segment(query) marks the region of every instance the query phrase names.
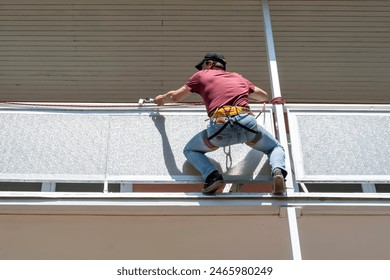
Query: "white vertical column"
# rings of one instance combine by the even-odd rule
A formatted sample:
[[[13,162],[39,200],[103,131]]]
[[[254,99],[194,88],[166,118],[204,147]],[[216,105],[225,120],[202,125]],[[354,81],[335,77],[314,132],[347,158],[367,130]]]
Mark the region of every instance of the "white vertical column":
[[[108,193],[109,189],[108,188],[108,181],[104,181],[103,193]]]
[[[271,85],[272,95],[273,98],[277,97],[281,97],[281,93],[276,57],[272,28],[269,7],[268,0],[263,0],[263,9],[264,25],[266,41],[269,68]],[[286,153],[286,169],[288,173],[287,178],[286,185],[288,194],[294,192],[294,186],[293,182],[291,169],[289,148],[286,130],[284,115],[284,109],[282,104],[274,104],[274,106],[276,117],[276,127],[280,142],[284,148]]]
[[[299,236],[297,220],[296,208],[294,207],[287,207],[287,215],[289,227],[290,235],[291,248],[292,256],[293,260],[301,260],[302,258],[301,253]]]
[[[272,96],[274,98],[282,96],[281,93],[279,77],[272,28],[269,6],[268,0],[262,0],[262,4],[264,23],[265,36],[267,49],[267,58],[269,66],[269,72],[271,84]],[[276,128],[280,143],[284,147],[286,156],[286,170],[288,173],[286,184],[287,190],[287,195],[294,192],[294,187],[291,169],[289,148],[284,115],[284,109],[282,104],[274,104],[275,115],[276,119]],[[293,260],[302,260],[301,255],[299,235],[295,208],[291,207],[287,207],[287,215],[289,226],[290,242]]]

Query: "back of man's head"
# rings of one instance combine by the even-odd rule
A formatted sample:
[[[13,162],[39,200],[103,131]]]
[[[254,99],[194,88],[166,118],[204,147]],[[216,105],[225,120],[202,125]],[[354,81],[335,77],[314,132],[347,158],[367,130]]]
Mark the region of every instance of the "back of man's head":
[[[221,54],[214,52],[208,52],[201,61],[197,64],[194,66],[199,70],[203,69],[202,68],[203,63],[208,61],[212,61],[215,63],[214,66],[220,68],[224,70],[226,70],[226,65],[227,63],[224,56]]]

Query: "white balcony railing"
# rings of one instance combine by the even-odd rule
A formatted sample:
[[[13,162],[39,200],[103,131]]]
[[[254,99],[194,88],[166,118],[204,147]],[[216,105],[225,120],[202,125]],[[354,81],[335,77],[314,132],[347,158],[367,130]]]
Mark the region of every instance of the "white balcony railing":
[[[206,126],[206,115],[203,105],[186,105],[161,107],[149,106],[139,107],[135,104],[42,104],[3,104],[0,111],[1,127],[0,182],[33,182],[42,184],[42,190],[56,191],[56,183],[117,183],[122,185],[122,190],[133,183],[149,184],[202,183],[202,179],[196,171],[186,160],[182,152],[183,147],[192,136]],[[287,113],[288,129],[286,133],[290,140],[292,175],[295,193],[306,189],[306,184],[320,183],[331,184],[360,184],[367,190],[375,191],[375,183],[390,184],[390,105],[312,105],[288,104],[283,106]],[[267,156],[244,145],[235,145],[208,154],[225,176],[229,183],[256,183],[267,182],[271,180]],[[275,127],[272,108],[269,105],[257,121],[275,135]],[[256,112],[261,109],[261,105],[255,105],[251,108]]]

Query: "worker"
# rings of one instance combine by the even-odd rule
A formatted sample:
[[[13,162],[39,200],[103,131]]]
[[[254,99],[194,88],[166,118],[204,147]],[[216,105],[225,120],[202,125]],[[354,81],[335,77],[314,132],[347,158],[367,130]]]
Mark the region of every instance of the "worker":
[[[202,98],[206,108],[209,119],[207,128],[195,135],[187,144],[184,149],[184,154],[189,162],[200,172],[205,181],[202,191],[205,194],[213,194],[225,186],[224,178],[205,154],[222,147],[240,143],[245,143],[251,147],[264,153],[268,156],[273,178],[273,194],[282,195],[286,192],[285,179],[287,173],[285,169],[285,153],[283,148],[277,140],[264,128],[258,124],[250,109],[248,98],[258,101],[265,101],[269,98],[267,92],[255,86],[248,80],[239,74],[226,71],[226,59],[221,53],[209,52],[204,57],[195,67],[199,70],[180,88],[155,97],[155,103],[160,106],[166,103],[174,103],[182,101],[193,93],[199,94]]]

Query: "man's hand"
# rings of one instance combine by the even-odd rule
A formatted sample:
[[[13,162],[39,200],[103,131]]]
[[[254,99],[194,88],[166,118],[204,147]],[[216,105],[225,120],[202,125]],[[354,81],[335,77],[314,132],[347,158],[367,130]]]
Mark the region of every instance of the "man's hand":
[[[155,103],[159,106],[161,106],[165,104],[164,97],[164,95],[159,95],[154,98]]]

